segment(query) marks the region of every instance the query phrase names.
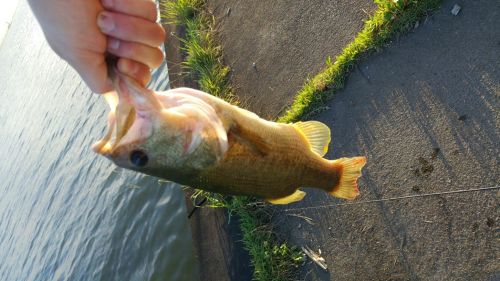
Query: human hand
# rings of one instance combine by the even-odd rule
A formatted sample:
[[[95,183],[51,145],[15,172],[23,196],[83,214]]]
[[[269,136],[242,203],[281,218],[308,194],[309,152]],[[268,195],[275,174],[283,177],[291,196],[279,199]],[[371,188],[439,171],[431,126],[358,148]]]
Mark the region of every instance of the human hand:
[[[156,21],[157,16],[156,5],[152,0],[102,0],[102,4],[99,0],[29,0],[30,5],[38,20],[51,47],[57,54],[71,65],[94,92],[103,93],[114,89],[108,76],[105,58],[106,51],[119,57],[117,67],[120,72],[129,76],[145,86],[150,80],[150,69],[159,66],[165,56],[159,47],[165,39],[165,31]]]

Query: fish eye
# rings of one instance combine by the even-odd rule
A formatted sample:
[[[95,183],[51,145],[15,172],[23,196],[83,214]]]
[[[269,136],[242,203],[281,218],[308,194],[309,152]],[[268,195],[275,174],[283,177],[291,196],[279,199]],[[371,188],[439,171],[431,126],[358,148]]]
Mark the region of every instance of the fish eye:
[[[130,160],[133,165],[137,167],[143,167],[147,164],[148,160],[148,157],[146,153],[141,150],[135,150],[131,152],[130,156]]]

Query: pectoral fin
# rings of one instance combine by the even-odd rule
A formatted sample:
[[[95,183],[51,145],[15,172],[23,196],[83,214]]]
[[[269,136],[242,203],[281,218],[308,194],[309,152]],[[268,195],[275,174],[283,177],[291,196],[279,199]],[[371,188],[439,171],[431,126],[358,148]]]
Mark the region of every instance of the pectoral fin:
[[[328,146],[331,140],[330,133],[330,129],[324,124],[318,121],[308,121],[304,122],[299,122],[292,124],[299,132],[301,132],[308,141],[311,146],[311,150],[317,153],[321,156],[324,156],[328,150]]]
[[[282,204],[287,204],[299,201],[303,199],[306,194],[306,193],[298,189],[294,192],[294,193],[288,196],[280,198],[274,199],[267,199],[268,202],[272,204],[279,204],[284,205]]]
[[[238,124],[234,124],[229,130],[229,134],[236,138],[243,144],[249,147],[258,154],[262,156],[266,156],[271,150],[271,149],[263,138],[256,133],[246,129]]]

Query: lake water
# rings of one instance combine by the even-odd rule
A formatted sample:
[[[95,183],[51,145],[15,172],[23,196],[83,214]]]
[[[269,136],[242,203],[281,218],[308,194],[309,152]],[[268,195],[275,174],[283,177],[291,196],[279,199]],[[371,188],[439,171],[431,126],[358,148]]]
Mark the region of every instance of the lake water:
[[[107,106],[103,98],[91,93],[76,73],[52,52],[25,1],[21,1],[0,50],[0,280],[104,280],[195,280],[197,272],[182,190],[179,186],[117,168],[109,161],[92,152],[91,144],[103,136],[106,129]],[[165,65],[155,73],[153,83],[156,90],[168,87],[166,70]]]

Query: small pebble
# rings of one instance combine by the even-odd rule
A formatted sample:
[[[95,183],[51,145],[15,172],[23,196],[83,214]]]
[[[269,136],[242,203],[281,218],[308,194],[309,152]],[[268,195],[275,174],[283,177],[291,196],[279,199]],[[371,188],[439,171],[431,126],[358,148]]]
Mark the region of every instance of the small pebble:
[[[433,151],[431,155],[431,159],[437,159],[435,158],[439,155],[440,149],[441,148],[436,147],[432,149],[434,150]]]
[[[479,224],[476,222],[472,224],[472,228],[475,230],[477,230],[479,228]]]
[[[457,16],[461,9],[461,7],[457,4],[455,4],[452,9],[451,12],[452,15]]]

